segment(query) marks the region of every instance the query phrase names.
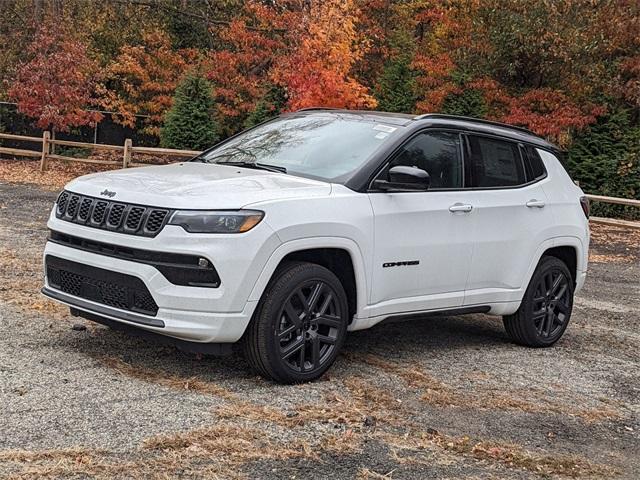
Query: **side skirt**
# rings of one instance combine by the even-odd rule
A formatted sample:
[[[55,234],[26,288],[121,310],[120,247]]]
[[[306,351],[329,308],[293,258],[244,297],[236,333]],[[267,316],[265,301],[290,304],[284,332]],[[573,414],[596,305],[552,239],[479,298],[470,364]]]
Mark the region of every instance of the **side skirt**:
[[[485,306],[476,306],[442,310],[416,313],[414,312],[389,316],[380,322],[380,324],[391,323],[436,317],[455,316],[470,314],[488,313],[491,309],[491,307],[487,305]]]

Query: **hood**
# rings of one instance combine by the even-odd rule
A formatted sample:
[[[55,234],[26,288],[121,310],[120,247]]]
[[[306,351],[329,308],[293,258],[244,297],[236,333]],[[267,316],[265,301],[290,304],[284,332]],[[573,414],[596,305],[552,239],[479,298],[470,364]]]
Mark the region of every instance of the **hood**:
[[[115,201],[178,209],[238,209],[253,203],[272,200],[330,195],[331,187],[329,183],[284,174],[238,167],[202,163],[188,162],[161,166],[140,167],[92,174],[80,177],[69,183],[66,188],[72,192]],[[110,196],[101,193],[106,190],[116,193]]]

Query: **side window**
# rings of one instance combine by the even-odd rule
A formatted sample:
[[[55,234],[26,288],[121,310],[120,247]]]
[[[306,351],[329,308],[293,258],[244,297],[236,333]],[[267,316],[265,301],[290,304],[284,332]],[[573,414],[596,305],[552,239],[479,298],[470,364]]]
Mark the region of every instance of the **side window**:
[[[495,187],[516,186],[526,183],[525,174],[522,159],[518,147],[515,143],[486,137],[474,136],[468,136],[469,144],[469,160],[471,165],[472,175],[471,187]]]
[[[391,162],[388,168],[399,165],[417,167],[426,171],[430,175],[431,189],[462,188],[463,180],[461,151],[459,134],[447,132],[430,132],[419,134],[402,147],[401,151]]]
[[[539,154],[536,149],[531,146],[526,146],[525,149],[531,173],[531,177],[530,180],[536,180],[541,178],[546,175],[546,171],[542,160]]]

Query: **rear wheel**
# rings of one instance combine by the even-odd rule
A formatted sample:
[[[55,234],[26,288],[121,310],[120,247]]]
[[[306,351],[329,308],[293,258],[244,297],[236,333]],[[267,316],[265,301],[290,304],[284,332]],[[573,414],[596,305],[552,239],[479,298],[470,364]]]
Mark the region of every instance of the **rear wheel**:
[[[267,288],[244,337],[245,355],[253,367],[264,377],[282,383],[298,383],[317,379],[332,365],[345,339],[348,320],[348,310],[346,294],[338,278],[329,270],[319,265],[303,262],[287,263],[278,270]]]
[[[547,347],[552,345],[560,339],[568,325],[572,311],[574,290],[572,276],[564,262],[555,257],[546,256],[542,258],[534,274],[526,291],[521,305],[516,313],[503,317],[504,325],[509,336],[517,343],[532,347]]]

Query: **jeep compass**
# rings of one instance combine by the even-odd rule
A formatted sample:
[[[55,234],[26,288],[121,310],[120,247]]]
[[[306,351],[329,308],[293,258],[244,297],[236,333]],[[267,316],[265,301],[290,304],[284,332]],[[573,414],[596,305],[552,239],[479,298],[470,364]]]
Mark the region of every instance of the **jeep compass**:
[[[476,119],[431,114],[413,115],[322,109],[309,109],[280,116],[225,140],[191,160],[176,164],[127,169],[83,176],[69,183],[58,197],[47,224],[51,232],[44,253],[46,296],[70,306],[73,314],[199,352],[221,353],[240,341],[250,364],[263,376],[285,384],[318,379],[333,364],[349,331],[369,328],[387,319],[480,313],[502,316],[506,331],[515,342],[530,347],[551,347],[569,326],[574,296],[586,279],[589,237],[587,200],[562,167],[557,147],[524,129]]]

